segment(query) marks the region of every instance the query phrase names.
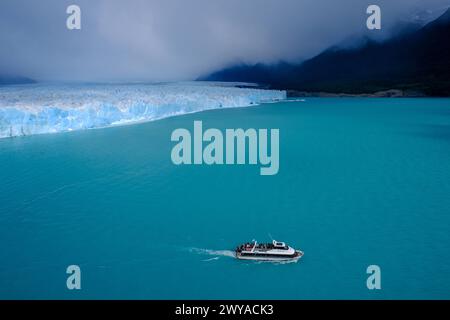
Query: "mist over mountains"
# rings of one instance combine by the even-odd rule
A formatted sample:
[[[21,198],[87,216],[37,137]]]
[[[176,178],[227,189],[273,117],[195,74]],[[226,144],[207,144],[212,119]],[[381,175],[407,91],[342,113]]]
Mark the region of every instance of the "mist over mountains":
[[[445,13],[435,20],[420,28],[406,30],[386,41],[381,42],[365,39],[359,46],[344,48],[336,46],[331,47],[313,58],[297,64],[282,62],[275,64],[235,65],[200,78],[202,80],[256,82],[270,87],[311,92],[348,93],[352,94],[369,93],[392,89],[399,89],[413,95],[450,96],[450,8]]]
[[[167,2],[136,0],[133,6],[119,0],[78,0],[83,12],[83,29],[71,32],[65,28],[66,3],[44,0],[36,3],[25,0],[2,0],[0,6],[0,42],[5,50],[0,50],[0,85],[30,83],[34,80],[45,82],[158,82],[163,81],[208,80],[256,82],[269,87],[288,90],[292,92],[370,93],[396,88],[411,95],[449,96],[449,11],[440,16],[448,7],[448,0],[430,0],[425,3],[421,0],[378,1],[383,10],[382,30],[368,31],[365,25],[367,3],[356,0],[331,1],[268,0],[263,7],[257,1],[219,0],[212,2],[204,0],[175,3],[177,10]]]
[[[28,84],[35,83],[36,81],[32,79],[25,77],[16,75],[12,75],[0,74],[0,85],[4,85],[21,84]]]

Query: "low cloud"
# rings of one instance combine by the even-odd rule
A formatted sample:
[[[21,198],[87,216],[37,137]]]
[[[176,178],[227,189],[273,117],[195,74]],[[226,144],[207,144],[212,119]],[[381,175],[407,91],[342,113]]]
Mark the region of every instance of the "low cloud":
[[[19,74],[42,80],[85,81],[144,81],[187,80],[234,63],[276,62],[281,60],[298,61],[313,56],[329,46],[365,33],[366,9],[372,1],[350,0],[238,0],[59,0],[2,0],[0,4],[0,73]],[[423,20],[430,19],[449,6],[449,0],[405,0],[389,1],[376,1],[382,9],[383,30],[380,37],[384,37],[401,21],[415,21],[419,16]],[[82,30],[71,31],[66,28],[66,8],[72,4],[80,5],[82,14]]]

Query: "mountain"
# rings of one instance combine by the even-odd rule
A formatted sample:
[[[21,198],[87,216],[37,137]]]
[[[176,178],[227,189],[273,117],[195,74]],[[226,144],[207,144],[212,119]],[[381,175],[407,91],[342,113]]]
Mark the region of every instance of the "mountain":
[[[272,88],[287,89],[300,91],[342,93],[370,93],[392,89],[421,93],[432,96],[450,96],[450,8],[443,15],[414,32],[403,33],[385,42],[377,42],[368,40],[361,47],[344,49],[333,47],[302,63],[298,64],[280,63],[272,65],[259,64],[253,65],[239,65],[224,69],[201,79],[204,80],[255,82],[268,85]]]
[[[26,84],[35,83],[36,81],[32,79],[20,76],[18,76],[4,75],[0,74],[0,85],[4,85],[21,84]]]

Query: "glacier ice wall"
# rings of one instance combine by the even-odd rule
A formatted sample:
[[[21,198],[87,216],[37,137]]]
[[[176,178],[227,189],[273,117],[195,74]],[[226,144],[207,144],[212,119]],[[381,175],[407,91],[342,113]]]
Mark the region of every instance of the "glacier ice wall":
[[[61,85],[41,84],[0,87],[0,138],[47,133],[51,133],[111,126],[121,124],[160,119],[171,116],[219,108],[241,107],[286,99],[286,91],[254,89],[255,88],[241,88],[215,83],[172,83],[168,84],[97,84]]]

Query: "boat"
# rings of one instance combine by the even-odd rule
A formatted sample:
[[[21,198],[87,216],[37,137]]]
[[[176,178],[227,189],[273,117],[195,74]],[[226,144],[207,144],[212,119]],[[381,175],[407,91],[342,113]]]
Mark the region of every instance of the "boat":
[[[286,261],[297,260],[301,258],[304,254],[302,251],[294,249],[283,242],[281,242],[274,240],[270,243],[266,243],[258,244],[255,240],[250,243],[246,243],[239,246],[235,248],[235,254],[237,259],[248,260],[271,261]]]

